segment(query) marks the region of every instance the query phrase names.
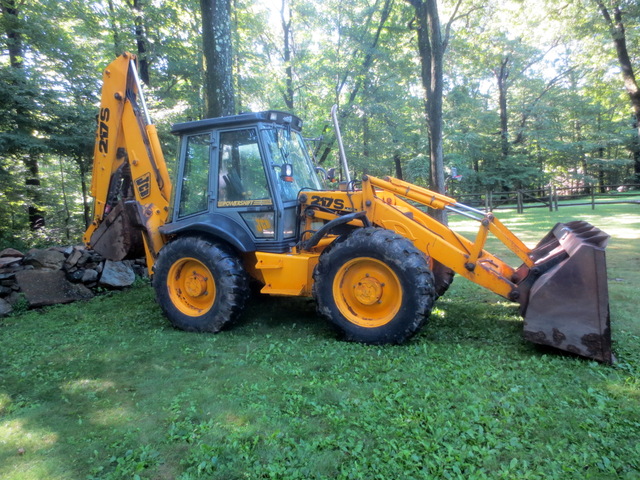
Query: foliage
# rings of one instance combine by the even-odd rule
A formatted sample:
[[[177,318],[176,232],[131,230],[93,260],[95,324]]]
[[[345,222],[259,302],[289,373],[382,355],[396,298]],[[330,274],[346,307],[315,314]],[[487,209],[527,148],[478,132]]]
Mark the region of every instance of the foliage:
[[[612,367],[565,355],[523,342],[517,307],[459,278],[438,302],[430,322],[419,336],[404,346],[368,346],[337,341],[332,330],[318,319],[308,299],[256,298],[239,323],[217,335],[187,333],[171,329],[162,315],[148,284],[85,302],[16,315],[0,322],[0,476],[5,479],[220,479],[243,478],[308,479],[312,478],[365,479],[379,478],[530,479],[564,478],[633,479],[640,475],[640,352],[637,298],[640,218],[634,205],[599,207],[594,211],[569,207],[554,213],[501,214],[501,218],[531,245],[556,222],[582,217],[614,235],[607,251],[614,345],[619,362]],[[471,237],[478,224],[452,217],[451,224],[461,233]],[[492,241],[489,250],[504,256]]]
[[[627,95],[623,92],[610,34],[595,1],[574,1],[563,4],[547,0],[462,2],[443,0],[440,4],[441,20],[453,18],[444,66],[443,145],[446,173],[454,167],[463,178],[455,185],[460,194],[495,189],[534,188],[552,181],[567,184],[619,184],[634,180],[634,131]],[[141,30],[146,48],[143,56],[149,67],[147,99],[169,162],[175,157],[176,140],[168,133],[175,122],[202,118],[205,113],[200,1],[73,1],[61,9],[58,1],[5,2],[17,6],[17,16],[0,15],[0,221],[3,226],[0,243],[11,245],[78,240],[90,216],[89,191],[96,108],[98,103],[101,71],[121,51],[137,52]],[[235,89],[237,110],[285,109],[290,93],[294,112],[305,120],[305,135],[316,138],[327,128],[330,106],[336,102],[341,108],[345,146],[354,171],[382,175],[403,173],[407,180],[426,183],[429,177],[429,155],[413,7],[406,0],[346,1],[284,0],[280,2],[236,0],[232,9]],[[631,63],[639,65],[638,31],[639,10],[633,1],[609,2],[623,7]],[[19,33],[23,55],[21,69],[10,63],[10,30]],[[34,235],[28,230],[29,206],[45,213],[47,227]],[[506,109],[501,111],[496,73],[504,62],[508,75],[505,80]],[[288,54],[285,50],[283,22],[287,26]],[[26,184],[36,176],[41,187]],[[337,163],[334,151],[326,163]]]

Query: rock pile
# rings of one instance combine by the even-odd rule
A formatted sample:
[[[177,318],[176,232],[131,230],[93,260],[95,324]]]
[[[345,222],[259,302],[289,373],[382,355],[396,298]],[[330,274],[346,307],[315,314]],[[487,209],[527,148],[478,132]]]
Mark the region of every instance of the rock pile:
[[[33,308],[91,298],[95,295],[96,289],[119,289],[132,285],[137,276],[146,277],[145,259],[114,261],[106,260],[96,253],[81,246],[70,246],[28,250],[26,254],[11,248],[0,251],[0,317],[5,316],[12,312],[14,307],[19,304]]]

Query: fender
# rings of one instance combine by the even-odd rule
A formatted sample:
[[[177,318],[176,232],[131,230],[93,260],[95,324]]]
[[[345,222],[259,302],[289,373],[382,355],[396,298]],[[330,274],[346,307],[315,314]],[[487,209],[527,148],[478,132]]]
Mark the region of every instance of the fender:
[[[183,220],[166,224],[159,228],[160,233],[167,235],[183,234],[189,231],[202,232],[217,237],[231,245],[238,251],[244,253],[257,251],[255,242],[248,233],[245,228],[232,219],[224,215],[208,213],[195,218],[191,217]]]

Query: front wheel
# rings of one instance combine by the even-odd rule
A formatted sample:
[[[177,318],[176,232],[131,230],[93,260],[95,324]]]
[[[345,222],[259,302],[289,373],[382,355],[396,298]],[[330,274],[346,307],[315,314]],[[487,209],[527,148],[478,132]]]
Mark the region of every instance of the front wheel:
[[[342,242],[321,256],[314,274],[314,294],[319,312],[338,328],[347,340],[375,344],[402,343],[418,331],[430,314],[435,299],[434,280],[426,257],[407,239],[388,230],[377,228],[364,228],[354,232]]]
[[[237,318],[244,308],[248,294],[248,279],[239,258],[226,246],[201,237],[181,237],[164,246],[160,252],[154,271],[153,284],[158,302],[173,326],[186,331],[207,332],[217,332]]]

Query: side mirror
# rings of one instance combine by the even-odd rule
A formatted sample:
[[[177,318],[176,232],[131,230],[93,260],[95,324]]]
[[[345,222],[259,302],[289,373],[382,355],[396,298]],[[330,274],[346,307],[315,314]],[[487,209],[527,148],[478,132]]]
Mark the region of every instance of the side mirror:
[[[322,173],[324,177],[324,179],[332,183],[336,181],[335,176],[335,168],[330,168],[328,171],[323,168],[324,167],[316,166],[314,171]]]

